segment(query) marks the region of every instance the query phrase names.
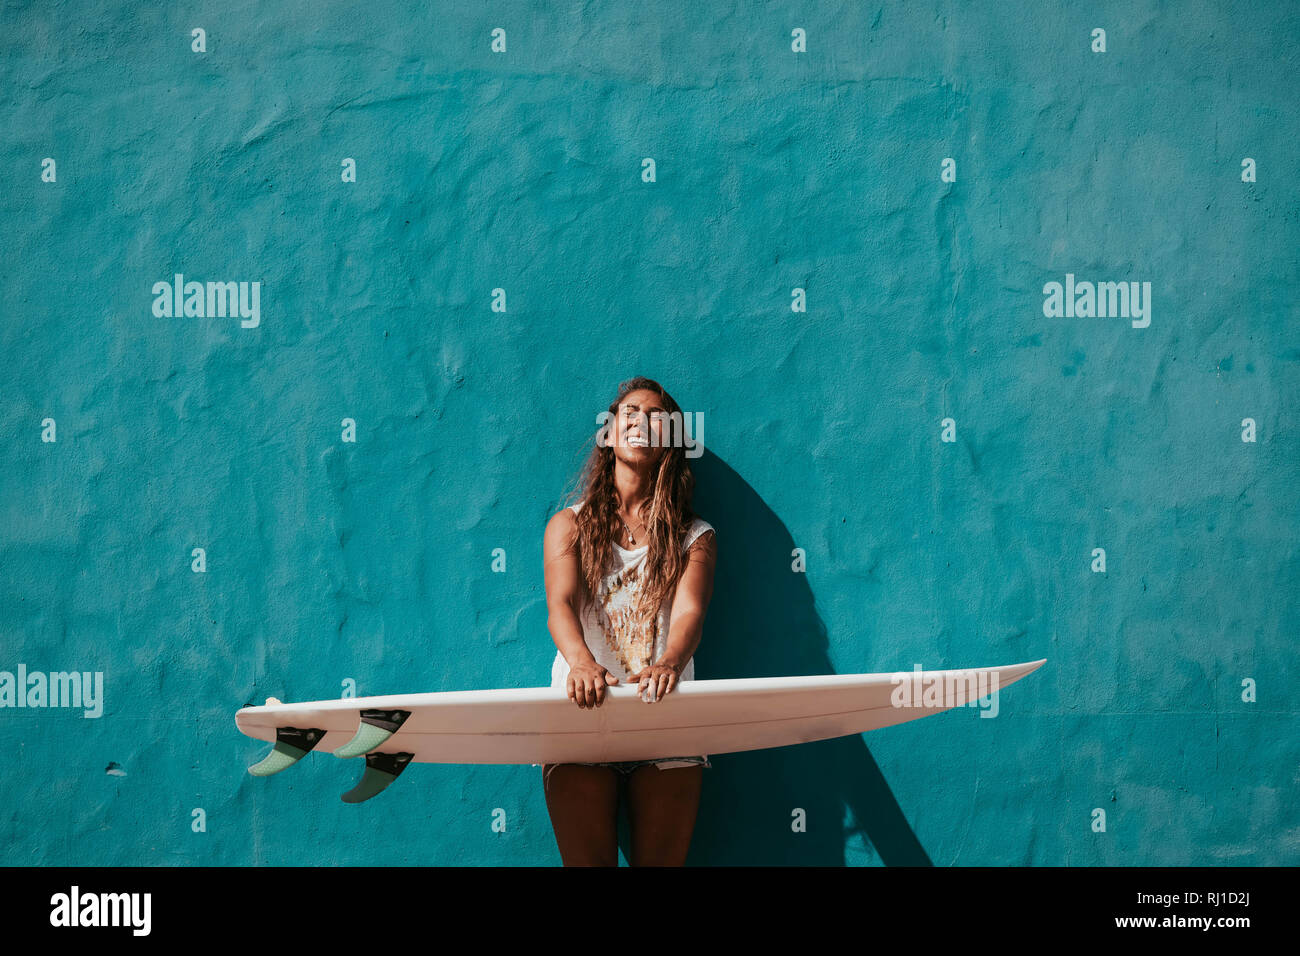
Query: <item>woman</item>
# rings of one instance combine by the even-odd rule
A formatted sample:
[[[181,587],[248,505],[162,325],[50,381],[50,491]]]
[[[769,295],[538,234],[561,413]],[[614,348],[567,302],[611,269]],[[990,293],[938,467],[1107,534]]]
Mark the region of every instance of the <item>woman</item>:
[[[637,683],[643,700],[652,704],[695,675],[693,660],[711,593],[716,556],[715,532],[690,510],[694,482],[679,435],[675,441],[661,415],[681,412],[679,406],[656,382],[640,376],[622,384],[608,410],[610,417],[579,479],[582,500],[552,516],[545,531],[544,550],[548,626],[558,651],[552,670],[552,686],[563,687],[579,709],[602,706],[608,685]],[[606,763],[543,764],[544,791],[563,865],[618,865],[617,819],[620,791],[625,787],[631,823],[631,865],[681,866],[685,861],[695,821],[707,755]]]

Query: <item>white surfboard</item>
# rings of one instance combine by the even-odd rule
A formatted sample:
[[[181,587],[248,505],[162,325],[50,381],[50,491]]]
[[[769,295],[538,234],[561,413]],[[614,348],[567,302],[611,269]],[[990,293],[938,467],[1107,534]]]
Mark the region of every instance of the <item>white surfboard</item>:
[[[386,787],[411,762],[482,764],[525,764],[621,761],[740,752],[821,740],[879,729],[977,702],[1039,668],[1045,659],[1008,666],[936,671],[683,681],[654,704],[640,700],[635,684],[608,687],[603,706],[581,710],[561,689],[548,687],[393,695],[247,707],[236,712],[237,728],[249,737],[277,743],[270,756],[249,770],[258,776],[279,773],[313,749],[347,757],[367,755],[367,770],[361,784],[343,798],[350,803],[367,799]]]

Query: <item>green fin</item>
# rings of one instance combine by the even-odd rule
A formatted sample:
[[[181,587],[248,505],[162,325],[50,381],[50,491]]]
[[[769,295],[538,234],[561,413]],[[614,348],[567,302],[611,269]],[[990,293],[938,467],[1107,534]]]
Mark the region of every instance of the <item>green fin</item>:
[[[356,734],[350,741],[334,751],[334,756],[342,758],[353,758],[369,752],[380,746],[396,732],[410,715],[408,711],[365,710],[361,712],[361,723]]]
[[[288,727],[276,728],[277,740],[271,752],[256,764],[248,768],[249,772],[256,776],[268,776],[276,774],[288,768],[300,760],[317,745],[324,735],[324,731],[316,728],[303,729]]]
[[[359,803],[374,797],[388,787],[401,773],[412,759],[413,753],[367,753],[366,758],[366,768],[360,781],[353,789],[342,795],[342,801],[349,803]]]

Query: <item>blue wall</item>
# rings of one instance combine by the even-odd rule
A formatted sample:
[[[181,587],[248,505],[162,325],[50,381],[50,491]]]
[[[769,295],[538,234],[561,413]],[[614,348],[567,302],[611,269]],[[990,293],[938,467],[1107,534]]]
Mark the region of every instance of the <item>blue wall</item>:
[[[540,538],[619,379],[649,374],[706,421],[696,509],[719,529],[720,571],[697,665],[699,678],[998,665],[1047,657],[1046,667],[1004,693],[996,720],[966,709],[861,737],[712,759],[690,860],[702,864],[1298,864],[1296,665],[1300,340],[1297,322],[1297,11],[1274,4],[928,2],[902,4],[452,3],[109,5],[52,2],[0,13],[5,168],[0,491],[0,670],[103,672],[104,710],[0,708],[0,862],[11,864],[558,864],[537,768],[418,765],[375,801],[342,805],[357,769],[321,755],[269,780],[244,773],[266,748],[236,732],[234,710],[254,702],[338,697],[349,678],[362,694],[544,685],[555,649],[545,627]],[[154,316],[153,286],[178,274],[200,281],[260,282],[260,320]],[[1151,321],[1044,315],[1044,284],[1075,280],[1151,282]],[[807,833],[790,832],[793,807],[808,811]],[[792,548],[806,550],[807,574],[790,571]]]

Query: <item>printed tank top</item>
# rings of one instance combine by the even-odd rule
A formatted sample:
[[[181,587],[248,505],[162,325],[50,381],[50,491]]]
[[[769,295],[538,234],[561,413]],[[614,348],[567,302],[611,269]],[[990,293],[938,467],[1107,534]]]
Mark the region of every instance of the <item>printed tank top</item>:
[[[638,632],[632,613],[640,594],[641,576],[649,546],[628,550],[615,543],[612,547],[613,557],[602,578],[596,604],[585,607],[580,617],[586,644],[596,661],[624,684],[635,674],[661,657],[666,650],[673,594],[665,596],[654,622],[653,631]],[[552,669],[551,687],[565,688],[570,668],[562,653],[557,650]],[[707,521],[695,518],[684,539],[683,550],[688,550],[703,533],[715,530]],[[683,667],[680,680],[694,679],[693,656]],[[577,515],[581,502],[569,508]]]

